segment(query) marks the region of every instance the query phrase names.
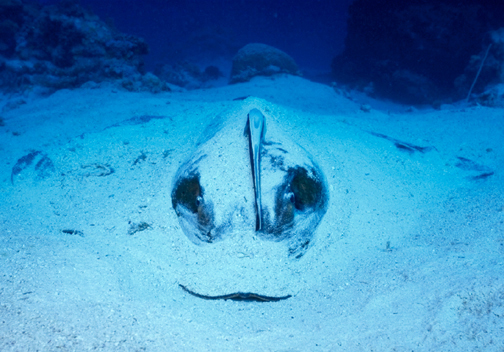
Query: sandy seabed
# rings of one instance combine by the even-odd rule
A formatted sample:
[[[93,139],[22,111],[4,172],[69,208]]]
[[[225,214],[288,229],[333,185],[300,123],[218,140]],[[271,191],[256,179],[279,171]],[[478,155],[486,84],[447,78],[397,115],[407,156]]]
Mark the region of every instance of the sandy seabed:
[[[203,90],[155,94],[123,92],[110,87],[58,91],[49,97],[30,100],[4,113],[0,136],[0,351],[7,351],[383,351],[504,351],[504,110],[476,106],[448,105],[438,110],[402,110],[385,103],[370,110],[327,87],[296,77],[256,78],[248,83]],[[200,134],[214,117],[253,101],[295,141],[308,150],[324,172],[330,193],[329,207],[306,254],[298,260],[287,256],[285,244],[238,235],[210,246],[197,246],[184,235],[171,204],[171,191],[177,170],[191,154]],[[179,287],[179,283],[210,295],[241,291],[293,297],[277,302],[208,301],[189,295]]]

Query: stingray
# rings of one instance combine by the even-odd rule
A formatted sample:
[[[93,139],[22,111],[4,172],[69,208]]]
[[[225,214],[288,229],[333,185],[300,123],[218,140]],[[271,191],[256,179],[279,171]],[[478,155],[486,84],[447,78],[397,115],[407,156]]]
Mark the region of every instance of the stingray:
[[[259,240],[285,242],[288,258],[301,258],[309,248],[313,240],[315,230],[326,212],[329,196],[326,180],[322,170],[304,148],[285,135],[277,118],[266,111],[257,100],[248,97],[239,107],[216,116],[209,124],[196,144],[195,150],[177,171],[171,194],[172,204],[184,234],[195,244],[210,246],[219,241],[233,241],[237,233],[253,233]]]

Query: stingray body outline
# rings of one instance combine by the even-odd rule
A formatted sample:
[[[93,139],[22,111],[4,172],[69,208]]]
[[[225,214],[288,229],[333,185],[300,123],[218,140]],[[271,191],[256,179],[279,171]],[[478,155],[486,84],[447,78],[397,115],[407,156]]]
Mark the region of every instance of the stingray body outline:
[[[227,239],[246,228],[263,240],[288,243],[288,257],[301,258],[312,243],[314,232],[327,210],[329,195],[327,184],[323,172],[306,150],[286,136],[273,116],[269,115],[267,109],[261,106],[259,99],[247,98],[239,107],[220,114],[210,122],[197,143],[195,151],[176,173],[172,193],[172,205],[178,217],[182,230],[193,243],[200,245],[210,244]]]

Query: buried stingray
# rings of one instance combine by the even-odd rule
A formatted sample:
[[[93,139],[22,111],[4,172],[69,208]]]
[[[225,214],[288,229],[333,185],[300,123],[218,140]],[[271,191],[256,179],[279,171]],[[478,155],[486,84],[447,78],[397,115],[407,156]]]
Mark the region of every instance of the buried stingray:
[[[198,142],[196,150],[177,172],[171,195],[172,204],[184,233],[194,244],[209,245],[218,241],[232,240],[233,234],[243,228],[253,230],[259,239],[270,241],[284,241],[290,258],[300,258],[308,249],[315,230],[326,211],[329,197],[325,178],[321,170],[306,150],[285,136],[272,119],[268,119],[256,107],[219,116],[212,121]]]
[[[327,210],[329,196],[325,178],[321,170],[306,150],[285,136],[273,118],[266,116],[254,105],[245,103],[242,108],[216,117],[209,125],[198,142],[195,151],[177,172],[171,195],[172,204],[184,233],[192,242],[199,245],[210,246],[219,241],[236,241],[238,236],[253,236],[259,240],[285,243],[286,257],[297,260],[305,254],[313,240],[315,230]],[[214,299],[213,297],[226,299],[257,300],[264,298],[274,301],[275,297],[239,293],[230,295],[214,296],[194,295],[201,298]]]

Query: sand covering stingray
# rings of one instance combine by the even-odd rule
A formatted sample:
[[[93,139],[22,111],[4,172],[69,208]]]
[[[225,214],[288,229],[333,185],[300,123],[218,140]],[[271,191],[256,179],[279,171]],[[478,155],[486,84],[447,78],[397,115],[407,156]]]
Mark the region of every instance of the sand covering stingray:
[[[305,254],[314,238],[316,228],[327,209],[329,194],[324,174],[307,151],[284,134],[266,102],[256,98],[249,98],[215,117],[200,137],[194,152],[177,172],[172,193],[172,203],[183,231],[193,243],[208,247],[216,269],[236,271],[236,265],[229,265],[218,247],[256,247],[260,243],[261,248],[275,246],[279,252],[268,254],[286,262],[300,258]],[[238,274],[257,278],[257,273],[249,272],[245,269]],[[256,280],[255,287],[270,286],[267,282]],[[197,286],[201,278],[187,284],[191,287]],[[272,271],[283,269],[281,264]],[[220,294],[229,293],[217,288]],[[236,290],[245,290],[237,285]],[[221,244],[212,250],[216,243]],[[184,284],[188,278],[183,277]]]
[[[222,240],[231,240],[234,235],[252,236],[256,230],[257,238],[276,241],[288,240],[289,256],[300,258],[308,248],[316,228],[327,208],[328,192],[324,175],[312,158],[303,148],[284,136],[272,118],[266,118],[257,108],[251,108],[261,103],[258,99],[250,98],[237,109],[219,115],[209,126],[202,136],[195,152],[178,171],[172,194],[172,203],[185,234],[196,244],[210,244]],[[266,136],[266,125],[269,131]]]

